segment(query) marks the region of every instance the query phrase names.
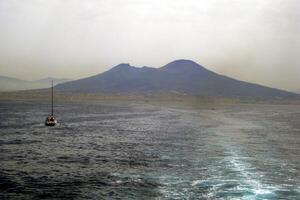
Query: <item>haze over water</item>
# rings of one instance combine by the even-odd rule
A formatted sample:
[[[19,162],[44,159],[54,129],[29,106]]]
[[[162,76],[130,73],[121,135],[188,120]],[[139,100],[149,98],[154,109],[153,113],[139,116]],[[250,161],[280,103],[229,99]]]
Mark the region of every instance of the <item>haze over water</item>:
[[[87,199],[115,198],[140,199],[300,199],[300,127],[299,123],[300,113],[300,106],[237,105],[205,105],[183,106],[136,103],[98,103],[94,102],[80,103],[57,103],[55,113],[60,124],[55,127],[45,127],[43,121],[49,112],[47,102],[39,102],[1,101],[0,109],[0,199]]]

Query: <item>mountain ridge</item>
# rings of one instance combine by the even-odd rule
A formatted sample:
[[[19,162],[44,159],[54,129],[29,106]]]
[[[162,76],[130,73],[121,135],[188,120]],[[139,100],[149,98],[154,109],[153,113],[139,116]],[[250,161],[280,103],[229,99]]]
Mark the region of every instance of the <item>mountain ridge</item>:
[[[60,79],[58,78],[48,77],[32,81],[24,80],[13,77],[5,76],[0,75],[0,91],[9,91],[28,90],[34,89],[49,88],[47,87],[51,86],[51,82],[53,79],[54,85],[61,83],[68,82],[66,81],[71,81],[71,79]]]
[[[89,77],[65,83],[59,84],[54,88],[59,91],[87,93],[110,94],[124,95],[139,94],[145,95],[154,94],[170,94],[174,93],[184,95],[195,95],[210,96],[233,97],[276,98],[299,98],[300,95],[290,92],[253,83],[237,80],[211,71],[193,61],[184,59],[180,59],[171,62],[159,68],[145,67],[138,68],[130,65],[129,63],[122,63],[102,73]]]

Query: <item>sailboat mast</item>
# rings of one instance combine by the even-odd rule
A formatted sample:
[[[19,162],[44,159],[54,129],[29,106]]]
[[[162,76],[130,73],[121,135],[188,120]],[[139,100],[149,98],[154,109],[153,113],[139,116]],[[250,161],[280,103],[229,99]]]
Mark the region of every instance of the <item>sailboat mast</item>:
[[[51,88],[52,92],[50,93],[52,93],[51,98],[51,114],[53,117],[53,79],[52,81],[52,88],[51,86],[52,90]]]

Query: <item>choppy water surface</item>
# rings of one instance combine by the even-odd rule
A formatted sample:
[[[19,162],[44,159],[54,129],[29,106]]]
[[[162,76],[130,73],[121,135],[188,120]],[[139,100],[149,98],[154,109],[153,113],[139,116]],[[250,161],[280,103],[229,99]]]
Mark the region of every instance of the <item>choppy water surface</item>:
[[[47,103],[37,102],[19,102],[0,102],[0,199],[195,199],[300,199],[300,106],[292,106],[242,105],[182,107],[126,103],[57,103],[56,114],[60,124],[55,127],[45,127],[43,123],[49,109]]]

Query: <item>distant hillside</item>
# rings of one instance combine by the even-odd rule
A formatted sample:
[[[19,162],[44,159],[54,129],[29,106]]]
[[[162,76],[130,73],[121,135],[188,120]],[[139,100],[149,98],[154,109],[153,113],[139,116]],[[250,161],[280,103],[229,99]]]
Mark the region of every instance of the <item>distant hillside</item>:
[[[296,93],[300,94],[300,89],[299,89],[295,91]]]
[[[0,76],[0,91],[9,91],[28,90],[33,89],[48,88],[51,86],[51,82],[53,79],[54,85],[55,85],[69,81],[71,80],[69,79],[65,79],[47,78],[34,81],[28,81],[15,78],[11,77],[4,76]]]
[[[160,68],[143,67],[139,68],[126,64],[120,64],[105,72],[97,75],[78,80],[56,85],[56,90],[62,91],[84,93],[92,93],[109,94],[126,95],[143,94],[141,95],[158,94],[198,95],[209,96],[236,97],[267,98],[299,98],[300,95],[294,93],[237,80],[213,72],[190,60],[176,60]]]

